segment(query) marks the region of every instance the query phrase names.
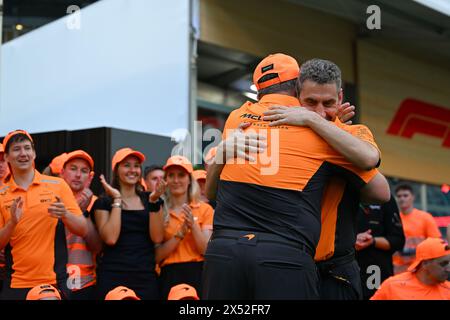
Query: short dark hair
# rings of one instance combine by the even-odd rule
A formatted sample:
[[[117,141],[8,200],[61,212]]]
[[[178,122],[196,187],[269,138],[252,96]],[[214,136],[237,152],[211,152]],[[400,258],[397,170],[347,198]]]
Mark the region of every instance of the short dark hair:
[[[297,79],[292,79],[294,80],[290,80],[276,84],[270,86],[262,89],[258,90],[258,94],[259,98],[267,94],[274,94],[282,92],[291,92],[293,96],[296,96],[297,84],[296,85]],[[269,74],[264,76],[259,80],[262,81],[266,81],[270,79],[271,74]],[[265,77],[270,77],[266,80]]]
[[[312,59],[307,61],[301,65],[300,73],[297,84],[298,88],[298,91],[300,94],[304,81],[309,80],[319,84],[326,84],[335,83],[338,91],[340,90],[342,85],[341,72],[340,68],[334,63],[328,60],[320,59]]]
[[[401,190],[405,190],[410,191],[412,195],[414,195],[413,188],[408,184],[402,184],[398,185],[395,189],[395,193],[397,194],[397,192]]]
[[[30,142],[33,149],[34,151],[34,143],[26,134],[20,133],[13,135],[8,141],[5,147],[4,153],[9,153],[10,146],[14,143],[26,141],[28,141]]]
[[[162,166],[158,165],[154,165],[156,164],[145,167],[144,172],[144,179],[146,179],[148,175],[152,172],[156,170],[159,170],[164,171]]]

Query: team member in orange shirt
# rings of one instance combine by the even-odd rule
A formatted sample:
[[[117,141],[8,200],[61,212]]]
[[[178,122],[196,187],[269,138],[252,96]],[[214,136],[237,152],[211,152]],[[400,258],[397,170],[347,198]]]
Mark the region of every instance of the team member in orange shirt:
[[[414,195],[411,186],[404,184],[396,187],[395,193],[401,210],[400,215],[402,222],[405,235],[405,245],[402,251],[396,252],[393,257],[394,269],[394,275],[405,271],[415,258],[415,252],[416,246],[428,237],[440,238],[441,234],[437,225],[431,214],[417,209],[413,207],[414,201]]]
[[[198,293],[201,288],[201,280],[203,267],[204,255],[212,231],[213,211],[211,206],[204,202],[199,201],[200,192],[199,187],[192,174],[193,170],[192,164],[187,158],[180,156],[171,156],[164,167],[168,187],[165,200],[165,226],[164,243],[156,249],[156,259],[161,267],[160,281],[161,283],[162,299],[167,299],[170,289],[175,285],[182,283],[188,284],[196,288]]]
[[[366,169],[373,168],[379,165],[380,159],[380,152],[369,129],[363,125],[343,125],[336,116],[340,108],[347,108],[342,102],[343,98],[341,72],[337,65],[330,61],[319,59],[311,59],[302,64],[298,81],[299,100],[302,107],[293,107],[274,106],[264,113],[264,120],[272,120],[271,126],[290,125],[310,127],[337,151],[359,168]],[[362,299],[362,288],[358,263],[355,259],[356,221],[360,199],[359,191],[339,177],[333,177],[325,189],[322,204],[322,226],[320,239],[317,248],[315,258],[321,275],[320,288],[321,299],[343,300]],[[379,173],[377,179],[371,180],[373,190],[387,188],[387,180]],[[370,203],[372,199],[366,197],[362,200]]]
[[[42,174],[51,176],[60,177],[60,175],[67,157],[67,153],[65,152],[53,158],[49,165],[42,171]]]
[[[342,104],[342,89],[339,89],[341,81],[339,68],[332,62],[319,59],[314,59],[306,62],[302,65],[298,83],[300,92],[299,99],[305,108],[288,107],[278,106],[269,107],[263,120],[273,120],[270,126],[284,125],[309,126],[338,151],[345,155],[347,159],[362,168],[375,167],[379,161],[379,150],[369,129],[361,125],[348,126],[343,124],[338,120],[334,123],[330,122],[335,118],[339,108],[349,108],[351,118],[353,112],[349,104]],[[321,280],[321,299],[356,299],[361,296],[361,286],[358,266],[354,258],[354,244],[356,237],[355,222],[359,201],[358,191],[353,188],[342,179],[334,177],[325,190],[322,203],[322,230],[316,253],[316,259],[320,260]],[[387,181],[379,174],[380,181],[371,181],[372,190],[379,188],[387,187]],[[258,145],[257,141],[241,139],[249,144]],[[212,185],[209,178],[209,188],[215,189],[217,185]],[[249,123],[243,123],[242,129],[249,127]],[[231,138],[230,143],[233,147],[235,143]]]
[[[416,246],[417,255],[414,263],[409,266],[406,272],[391,277],[382,283],[380,287],[370,300],[450,300],[450,282],[447,280],[450,273],[450,248],[442,239],[434,238],[428,238]]]
[[[194,170],[193,174],[192,174],[194,178],[197,182],[200,188],[201,193],[200,198],[201,201],[208,203],[209,201],[207,197],[206,196],[206,188],[205,190],[206,178],[207,172],[204,170]]]
[[[67,230],[66,231],[68,254],[68,265],[67,265],[69,276],[68,286],[72,292],[70,298],[74,300],[93,300],[95,296],[95,285],[96,281],[95,268],[95,255],[101,251],[102,247],[102,242],[94,225],[89,217],[89,212],[97,198],[89,188],[94,174],[94,162],[91,156],[83,150],[77,150],[67,154],[63,163],[60,175],[67,183],[70,187],[84,216],[87,218],[88,231],[85,237],[81,237]]]
[[[253,128],[267,133],[267,148],[271,153],[274,167],[270,167],[262,161],[239,164],[226,162],[221,173],[218,189],[218,205],[214,220],[214,231],[206,253],[204,294],[206,299],[318,299],[318,280],[313,258],[320,231],[320,201],[325,184],[331,174],[341,174],[360,188],[377,175],[377,171],[359,171],[331,148],[308,128],[286,126],[270,127],[268,122],[263,121],[264,112],[274,105],[298,106],[299,102],[296,98],[296,81],[299,69],[294,59],[277,53],[266,58],[255,68],[254,83],[258,87],[259,103],[247,103],[230,114],[225,127],[225,142],[228,134],[227,129],[236,128],[243,121],[251,122]],[[213,172],[221,168],[217,158],[223,154],[220,144],[214,162],[209,169]]]
[[[66,268],[67,254],[64,227],[80,236],[85,236],[87,229],[87,224],[69,186],[62,179],[43,175],[33,168],[36,155],[32,138],[26,131],[17,130],[8,134],[3,141],[5,152],[5,157],[11,169],[11,177],[0,191],[0,248],[6,248],[5,252],[8,271],[8,279],[3,283],[2,299],[25,299],[27,293],[30,288],[43,283],[55,285],[63,292],[67,294],[67,272]]]

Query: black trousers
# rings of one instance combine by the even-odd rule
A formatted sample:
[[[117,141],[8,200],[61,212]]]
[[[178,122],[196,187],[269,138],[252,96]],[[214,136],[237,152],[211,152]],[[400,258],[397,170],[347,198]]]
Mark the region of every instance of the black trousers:
[[[199,298],[201,298],[201,289],[202,287],[201,282],[203,267],[203,262],[188,262],[184,263],[175,263],[167,265],[161,268],[160,278],[161,298],[163,300],[167,300],[170,290],[173,286],[184,283],[190,285],[196,289]]]
[[[332,258],[326,261],[318,263],[318,267],[320,275],[320,296],[321,300],[362,300],[362,291],[360,273],[360,269],[356,260],[352,257],[344,257],[341,259]]]
[[[85,288],[79,289],[81,290],[71,291],[70,296],[70,300],[95,300],[96,298],[96,286],[95,284]]]
[[[142,300],[159,300],[160,297],[157,277],[156,273],[151,271],[147,272],[123,272],[101,271],[97,271],[96,299],[100,300],[104,300],[108,292],[119,286],[124,286],[135,291],[136,295]]]
[[[214,232],[206,250],[203,277],[203,299],[212,300],[234,299],[239,300],[269,300],[319,299],[318,282],[318,273],[313,258],[313,254],[303,245],[289,241],[277,235],[265,233],[259,233],[248,231],[219,230]]]

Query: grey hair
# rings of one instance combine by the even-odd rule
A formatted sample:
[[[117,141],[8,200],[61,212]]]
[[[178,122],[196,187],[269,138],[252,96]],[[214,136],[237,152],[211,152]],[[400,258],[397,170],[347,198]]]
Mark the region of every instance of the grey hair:
[[[321,59],[312,59],[307,61],[301,65],[300,74],[297,85],[298,85],[298,92],[300,92],[302,88],[304,81],[309,80],[319,84],[326,84],[335,83],[338,91],[341,89],[342,82],[341,75],[341,71],[339,67],[334,63],[330,61]]]

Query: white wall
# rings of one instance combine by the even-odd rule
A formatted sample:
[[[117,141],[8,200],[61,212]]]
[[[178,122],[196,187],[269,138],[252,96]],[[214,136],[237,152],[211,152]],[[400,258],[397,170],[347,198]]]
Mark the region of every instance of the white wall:
[[[67,16],[3,45],[2,50],[0,94],[0,136],[14,129],[22,128],[32,133],[60,130],[71,130],[105,126],[169,136],[176,128],[188,128],[189,80],[189,0],[102,0],[80,11],[80,29],[69,29]]]

